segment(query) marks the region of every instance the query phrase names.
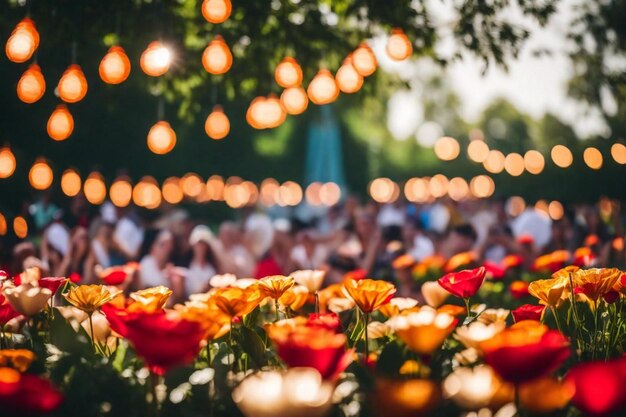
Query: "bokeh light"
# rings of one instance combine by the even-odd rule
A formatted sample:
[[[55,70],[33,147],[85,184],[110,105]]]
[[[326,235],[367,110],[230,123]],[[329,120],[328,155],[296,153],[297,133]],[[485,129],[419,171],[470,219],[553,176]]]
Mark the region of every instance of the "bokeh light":
[[[549,203],[548,208],[548,213],[551,219],[556,221],[561,219],[564,215],[564,208],[562,204],[558,201],[554,200]]]
[[[469,186],[466,180],[460,177],[455,177],[450,180],[448,186],[448,196],[455,201],[460,201],[464,199],[468,196],[469,192]]]
[[[335,79],[328,69],[320,69],[308,86],[307,91],[309,98],[314,104],[321,105],[329,104],[336,100],[339,95],[339,88]]]
[[[549,207],[548,202],[545,200],[541,199],[537,201],[534,206],[535,210],[545,214],[548,215]]]
[[[305,198],[308,204],[314,206],[318,206],[322,205],[320,195],[320,191],[323,183],[317,182],[313,182],[306,187],[305,192]]]
[[[505,209],[508,215],[512,217],[516,217],[520,215],[526,208],[526,203],[524,199],[520,196],[513,196],[506,200]]]
[[[406,59],[410,57],[413,51],[412,43],[402,29],[396,28],[392,30],[391,35],[388,40],[386,46],[386,52],[388,56],[392,59],[396,61],[401,61]]]
[[[224,40],[220,35],[217,35],[209,44],[204,51],[202,57],[202,63],[206,71],[211,74],[216,75],[224,74],[231,68],[233,60],[232,54],[228,46]]]
[[[39,190],[44,190],[48,189],[51,185],[54,177],[53,172],[51,168],[46,161],[40,159],[34,163],[29,172],[29,180],[30,184],[34,189]]]
[[[169,177],[163,182],[162,189],[162,194],[163,198],[167,203],[175,205],[179,203],[183,200],[184,194],[182,189],[180,185],[180,179],[176,177]]]
[[[0,236],[3,236],[7,234],[8,228],[6,218],[4,215],[5,214],[0,213]]]
[[[521,154],[515,153],[509,153],[505,158],[505,169],[509,175],[514,176],[520,176],[524,171],[524,159]]]
[[[429,191],[432,196],[436,198],[440,198],[447,194],[448,188],[449,183],[448,178],[441,174],[436,174],[430,179],[429,184]]]
[[[489,152],[489,147],[484,141],[480,140],[472,140],[469,144],[467,148],[467,154],[470,160],[477,163],[483,163],[487,159]]]
[[[29,18],[24,18],[16,25],[7,41],[5,49],[6,54],[9,60],[16,63],[23,63],[30,59],[39,45],[40,37],[33,20]]]
[[[209,23],[218,24],[222,23],[228,19],[232,11],[232,5],[230,0],[203,0],[201,10],[203,16]]]
[[[47,132],[50,138],[56,141],[62,141],[67,139],[72,134],[74,127],[74,118],[65,104],[60,104],[55,108],[47,122]]]
[[[328,206],[333,206],[339,202],[341,198],[341,188],[335,183],[331,182],[327,182],[320,187],[319,193],[319,197],[322,204]]]
[[[267,178],[261,183],[260,194],[260,202],[265,206],[269,207],[277,204],[278,193],[280,186],[276,180],[272,178]]]
[[[218,175],[213,175],[207,180],[205,188],[207,193],[207,197],[215,201],[220,201],[224,200],[225,183],[222,177]]]
[[[601,152],[597,148],[593,147],[589,147],[584,150],[583,157],[585,163],[588,167],[592,169],[597,170],[601,168],[603,164],[603,157]]]
[[[349,94],[354,93],[360,90],[363,84],[363,77],[357,72],[352,63],[352,57],[350,54],[344,61],[340,68],[337,70],[335,78],[338,86],[341,92]]]
[[[503,153],[498,150],[491,150],[488,154],[486,159],[483,161],[483,165],[486,170],[491,173],[496,174],[500,173],[504,170],[505,164],[505,157]]]
[[[570,166],[573,162],[573,157],[572,153],[568,148],[563,145],[555,145],[551,151],[551,157],[555,165],[561,168],[566,168]]]
[[[626,146],[620,143],[616,143],[612,145],[611,150],[611,154],[614,160],[619,164],[626,164]]]
[[[296,183],[292,181],[287,181],[280,185],[278,192],[278,196],[277,203],[281,206],[294,206],[298,205],[301,201],[303,196],[303,192],[300,186]]]
[[[58,83],[57,90],[60,98],[67,103],[76,103],[82,100],[85,96],[88,90],[88,84],[84,74],[80,66],[75,64],[72,64],[66,69]]]
[[[28,224],[24,217],[20,216],[16,216],[13,221],[13,230],[15,235],[20,239],[25,239],[28,235]]]
[[[15,172],[16,166],[16,159],[13,153],[9,147],[2,147],[0,150],[0,178],[7,178],[11,176]]]
[[[353,65],[356,70],[361,76],[366,77],[374,73],[376,70],[378,64],[375,56],[372,50],[368,44],[364,42],[354,51],[352,55]]]
[[[411,178],[405,183],[404,190],[404,194],[407,200],[412,202],[421,203],[427,202],[431,197],[429,189],[429,183],[426,179],[418,178]]]
[[[129,76],[131,69],[130,60],[122,47],[118,46],[112,46],[108,51],[101,61],[99,67],[99,74],[102,80],[106,83],[115,85],[124,82]]]
[[[534,175],[538,175],[544,170],[545,164],[545,160],[542,154],[535,150],[528,150],[524,155],[524,166],[526,170],[530,173]]]
[[[46,90],[46,83],[40,68],[38,64],[31,64],[27,70],[23,73],[18,82],[17,87],[17,94],[19,99],[24,102],[30,104],[37,102],[38,100],[42,98]]]
[[[471,179],[470,184],[470,189],[473,195],[477,198],[486,198],[491,196],[495,191],[495,184],[492,178],[486,175],[479,175]]]
[[[164,74],[169,70],[172,59],[172,52],[164,45],[158,41],[152,41],[141,55],[140,62],[140,66],[144,73],[150,76],[156,77]]]
[[[292,115],[296,115],[300,114],[304,112],[308,106],[308,97],[305,91],[302,87],[293,87],[285,89],[281,94],[280,99],[281,104],[287,113]]]
[[[125,207],[129,205],[132,199],[133,187],[129,179],[125,177],[123,177],[115,180],[110,187],[109,192],[109,196],[113,204],[118,207]]]
[[[83,192],[88,202],[95,205],[98,205],[103,203],[106,197],[107,190],[105,185],[104,180],[101,174],[97,172],[92,172],[87,178],[84,183]]]
[[[285,57],[277,66],[274,73],[277,84],[284,88],[298,87],[302,82],[303,75],[301,67],[293,57]]]
[[[151,127],[148,133],[147,140],[148,147],[154,154],[163,155],[169,153],[175,146],[177,141],[176,134],[169,123],[165,121],[160,121]]]
[[[210,138],[216,140],[220,140],[226,137],[230,130],[230,122],[228,118],[224,112],[221,106],[215,106],[212,111],[208,116],[205,122],[205,131]]]
[[[141,179],[135,186],[132,191],[132,197],[133,201],[137,206],[149,209],[155,209],[160,206],[162,199],[161,190],[156,180],[153,177],[147,176]]]
[[[71,169],[68,169],[63,172],[61,179],[61,187],[62,191],[65,195],[69,197],[73,197],[79,194],[81,190],[82,186],[82,180],[79,174],[75,170]]]
[[[449,161],[453,160],[458,157],[460,152],[460,148],[459,144],[457,140],[451,137],[444,136],[438,139],[433,148],[435,153],[438,158],[444,161]]]
[[[391,203],[397,200],[399,196],[400,192],[399,187],[395,182],[388,178],[376,178],[370,183],[369,188],[369,193],[373,200],[380,203]]]

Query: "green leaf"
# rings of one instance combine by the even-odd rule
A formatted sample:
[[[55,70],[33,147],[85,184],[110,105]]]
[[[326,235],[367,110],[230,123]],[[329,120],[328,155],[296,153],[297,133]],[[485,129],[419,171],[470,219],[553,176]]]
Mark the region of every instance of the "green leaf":
[[[253,330],[243,326],[239,328],[239,336],[242,349],[248,354],[257,367],[261,367],[267,365],[267,359],[265,353],[266,348],[260,336]]]
[[[381,374],[392,376],[397,375],[404,361],[401,347],[395,342],[389,342],[383,349],[378,359],[376,367],[377,371]]]
[[[50,342],[62,351],[70,353],[86,354],[90,356],[93,355],[92,347],[88,336],[82,327],[76,332],[65,318],[61,314],[58,309],[50,321]]]

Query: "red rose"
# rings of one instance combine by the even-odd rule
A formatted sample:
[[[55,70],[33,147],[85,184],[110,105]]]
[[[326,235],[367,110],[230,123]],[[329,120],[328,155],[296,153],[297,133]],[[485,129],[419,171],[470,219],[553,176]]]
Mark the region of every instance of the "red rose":
[[[505,273],[505,268],[504,268],[499,265],[495,263],[490,261],[486,261],[483,265],[486,271],[486,276],[491,279],[498,280],[499,280],[503,278]]]
[[[587,415],[592,416],[623,415],[626,410],[626,399],[623,395],[623,388],[626,384],[626,359],[622,358],[607,362],[592,362],[580,364],[572,368],[565,379],[576,387],[572,403]]]
[[[0,408],[2,411],[2,415],[30,415],[47,414],[57,409],[63,400],[63,395],[47,380],[35,375],[27,374],[21,375],[17,374],[17,378],[12,373],[4,372],[0,374]]]
[[[167,370],[175,366],[187,364],[193,361],[200,349],[200,343],[204,334],[204,330],[198,322],[186,320],[178,316],[160,313],[148,313],[141,312],[128,314],[124,320],[126,337],[136,350],[138,355],[143,358],[152,372],[159,375],[164,375]]]
[[[489,340],[481,344],[484,354],[485,362],[494,368],[497,373],[506,381],[517,384],[530,381],[549,374],[558,368],[570,356],[570,348],[567,338],[557,330],[546,330],[545,326],[538,324],[532,326],[531,322],[523,321],[516,324],[517,328],[513,327],[505,330]]]
[[[16,317],[20,316],[20,313],[13,309],[11,305],[1,293],[0,295],[0,325],[4,326],[12,319]]]
[[[467,299],[475,294],[483,283],[485,277],[486,271],[484,267],[480,267],[472,270],[463,270],[459,272],[453,272],[445,275],[438,280],[439,285],[453,295],[458,297]]]
[[[526,320],[540,321],[543,314],[545,310],[546,306],[542,305],[538,305],[524,304],[511,312],[516,323],[521,321]]]
[[[71,282],[76,284],[82,281],[82,277],[79,273],[73,272],[68,277]]]
[[[529,295],[528,289],[530,284],[524,281],[518,280],[512,282],[509,287],[509,290],[514,299],[520,299],[525,297]]]
[[[341,323],[339,317],[334,313],[326,313],[322,314],[318,313],[310,313],[309,316],[307,325],[313,327],[321,327],[332,331],[336,333],[341,333]]]
[[[67,280],[67,278],[61,277],[45,277],[38,280],[38,286],[49,289],[54,296],[58,290]]]
[[[322,327],[298,326],[294,328],[270,330],[268,335],[276,345],[279,357],[290,367],[310,367],[315,369],[326,379],[335,379],[352,362],[353,350],[347,351],[345,347],[347,338],[344,333],[336,333]]]
[[[608,304],[612,304],[619,300],[620,296],[619,292],[618,292],[614,290],[611,290],[602,295],[602,297],[605,301]]]

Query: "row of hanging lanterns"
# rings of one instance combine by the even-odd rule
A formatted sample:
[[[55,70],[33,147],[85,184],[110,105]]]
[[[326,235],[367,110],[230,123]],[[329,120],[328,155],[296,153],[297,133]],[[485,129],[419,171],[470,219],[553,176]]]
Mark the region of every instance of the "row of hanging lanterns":
[[[329,104],[336,100],[341,92],[348,94],[358,92],[362,86],[364,78],[374,73],[377,67],[376,57],[367,43],[363,43],[346,58],[334,76],[326,69],[320,69],[305,91],[302,87],[303,70],[294,57],[285,57],[277,66],[274,73],[277,84],[284,88],[279,100],[276,96],[258,97],[250,104],[246,117],[249,124],[258,129],[274,128],[283,123],[287,114],[298,115],[306,110],[309,100],[318,105]],[[7,55],[13,62],[24,62],[31,58],[39,43],[39,35],[32,20],[25,18],[17,25],[7,43]],[[100,78],[106,83],[115,85],[124,82],[129,76],[131,68],[130,61],[122,46],[116,45],[111,47],[101,61],[99,67]],[[78,64],[71,64],[63,74],[57,86],[58,95],[65,103],[75,103],[81,101],[87,93],[88,85],[84,74]],[[140,57],[140,67],[147,76],[158,77],[168,72],[172,61],[172,52],[159,40],[150,43]],[[202,55],[202,64],[207,72],[214,75],[224,74],[231,68],[233,60],[232,53],[223,38],[218,35],[207,46]],[[18,98],[27,103],[33,103],[42,98],[46,89],[45,80],[38,65],[33,63],[18,81]],[[167,121],[160,120],[150,129],[147,139],[148,147],[152,152],[162,155],[171,151],[176,143],[176,134]],[[74,120],[66,105],[59,105],[53,112],[48,121],[47,130],[50,137],[58,141],[67,139],[74,129]],[[220,105],[215,107],[205,120],[205,131],[210,138],[220,140],[227,136],[230,130],[230,122]],[[209,23],[220,24],[227,20],[232,12],[231,0],[204,0],[201,7],[202,15]],[[387,52],[393,60],[405,59],[412,54],[412,45],[402,30],[394,28],[387,46]]]

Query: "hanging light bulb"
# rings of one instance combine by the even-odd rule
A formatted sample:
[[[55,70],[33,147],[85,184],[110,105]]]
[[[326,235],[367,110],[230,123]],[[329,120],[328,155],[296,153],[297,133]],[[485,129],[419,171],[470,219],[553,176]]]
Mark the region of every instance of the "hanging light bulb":
[[[116,179],[110,187],[109,192],[109,196],[113,204],[117,207],[124,207],[128,206],[132,198],[133,187],[132,186],[129,179],[126,177],[122,177]]]
[[[228,118],[224,112],[222,107],[218,105],[214,107],[212,112],[208,116],[205,122],[205,130],[208,136],[214,140],[218,140],[222,139],[227,136],[230,130],[230,123]]]
[[[202,15],[209,23],[218,24],[222,23],[229,18],[232,10],[232,5],[230,0],[204,0],[202,4]]]
[[[353,65],[357,72],[364,77],[366,77],[372,74],[376,71],[377,65],[377,61],[375,56],[373,52],[367,43],[362,43],[353,53],[352,57],[353,61]]]
[[[135,186],[132,193],[133,202],[138,206],[150,209],[158,208],[162,200],[162,196],[160,188],[156,180],[153,177],[147,176],[141,179]]]
[[[36,64],[32,64],[23,74],[17,84],[17,94],[19,99],[24,102],[30,104],[34,103],[41,99],[45,93],[46,87],[45,80],[39,66]]]
[[[16,63],[22,63],[30,59],[38,47],[40,39],[39,34],[32,20],[28,18],[24,18],[13,30],[6,44],[5,51],[9,60]]]
[[[283,91],[280,97],[280,101],[283,107],[287,113],[292,115],[296,115],[300,114],[304,112],[308,106],[308,99],[307,95],[305,91],[302,87],[292,87],[284,90]]]
[[[169,70],[172,59],[172,55],[169,49],[160,42],[158,40],[150,43],[146,49],[142,54],[140,60],[140,66],[144,73],[150,76],[156,77],[164,74]]]
[[[65,104],[59,104],[51,115],[47,124],[47,131],[49,136],[56,141],[62,141],[68,138],[72,134],[74,127],[74,121],[73,117]]]
[[[286,118],[286,113],[281,104],[279,99],[273,95],[266,97],[258,97],[253,100],[250,105],[247,112],[246,119],[251,126],[257,129],[265,129],[274,128],[283,123]]]
[[[217,75],[226,73],[231,68],[233,60],[232,54],[228,46],[221,36],[217,35],[209,44],[202,54],[202,63],[206,71],[212,74]]]
[[[339,89],[336,81],[328,69],[320,69],[309,85],[307,91],[309,98],[314,104],[321,105],[328,104],[336,100],[339,95]]]
[[[100,62],[99,69],[99,75],[104,82],[110,84],[119,84],[125,81],[128,77],[130,73],[131,67],[130,61],[123,48],[119,46],[112,46]]]
[[[87,178],[84,183],[83,190],[85,197],[89,203],[96,205],[102,204],[106,197],[106,186],[104,182],[103,178],[101,174],[97,172],[92,172]]]
[[[341,91],[348,94],[353,93],[359,91],[363,84],[363,77],[357,72],[352,63],[352,57],[350,54],[344,61],[342,65],[338,70],[335,77],[338,86]]]
[[[169,123],[165,121],[160,121],[153,125],[148,134],[147,141],[148,147],[153,153],[161,155],[166,154],[174,148],[176,144],[176,134]]]
[[[75,103],[81,101],[86,95],[88,87],[87,81],[80,66],[72,63],[63,74],[57,87],[59,96],[62,100],[68,103]]]
[[[31,168],[29,172],[29,181],[31,186],[37,190],[45,190],[49,188],[53,181],[53,173],[51,168],[46,161],[42,159],[38,159]]]
[[[16,159],[10,148],[8,146],[6,147],[0,148],[0,178],[7,178],[11,176],[14,172],[16,168]]]
[[[73,197],[77,195],[80,191],[82,186],[82,181],[80,176],[75,170],[71,169],[67,169],[62,175],[61,180],[61,188],[64,194],[69,197]]]
[[[288,88],[300,86],[303,76],[302,70],[300,66],[296,60],[292,57],[286,57],[278,64],[275,70],[275,79],[278,85],[285,88]]]
[[[391,36],[390,36],[386,45],[386,51],[388,56],[392,59],[396,61],[401,61],[406,59],[412,55],[413,49],[412,45],[410,41],[407,36],[402,29],[397,28],[392,30]]]

